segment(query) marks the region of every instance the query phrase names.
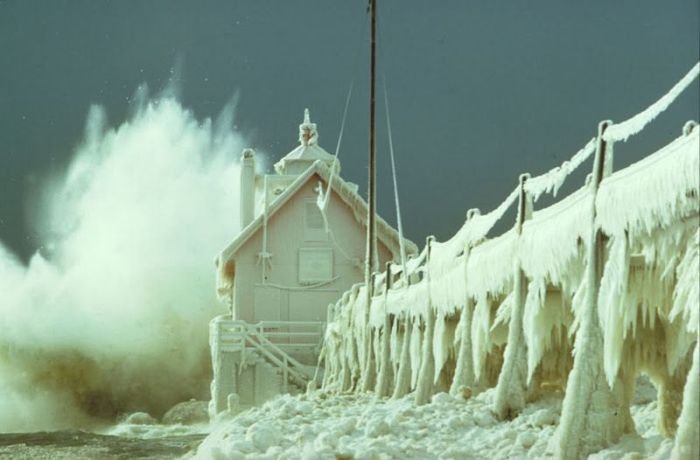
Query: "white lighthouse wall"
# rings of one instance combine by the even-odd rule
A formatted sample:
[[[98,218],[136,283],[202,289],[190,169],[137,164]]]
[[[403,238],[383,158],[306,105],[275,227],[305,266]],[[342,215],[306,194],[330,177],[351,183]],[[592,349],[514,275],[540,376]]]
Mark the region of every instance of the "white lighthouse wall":
[[[355,217],[351,208],[333,192],[325,213],[333,236],[326,236],[323,231],[305,231],[305,207],[307,203],[315,203],[316,195],[315,189],[319,181],[323,182],[319,175],[313,175],[267,222],[267,252],[271,254],[264,281],[262,273],[262,262],[258,262],[258,255],[263,249],[263,228],[258,229],[235,254],[236,270],[234,296],[234,317],[250,322],[263,320],[298,321],[326,321],[327,304],[336,302],[342,292],[364,279],[363,262],[365,254],[365,227]],[[332,281],[319,285],[301,284],[299,277],[299,265],[300,249],[324,249],[330,251],[332,259]],[[384,244],[378,242],[379,259],[381,264],[391,259],[391,253]]]

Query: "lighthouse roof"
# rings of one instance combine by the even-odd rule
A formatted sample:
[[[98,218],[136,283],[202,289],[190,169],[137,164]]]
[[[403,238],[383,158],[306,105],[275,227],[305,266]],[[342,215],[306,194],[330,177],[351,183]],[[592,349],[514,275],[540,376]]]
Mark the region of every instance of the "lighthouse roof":
[[[247,226],[241,232],[232,242],[223,249],[217,259],[220,267],[228,260],[234,257],[240,248],[263,226],[265,219],[270,219],[294,196],[301,190],[302,186],[312,180],[320,179],[326,184],[330,183],[331,170],[319,161],[313,163],[305,172],[294,179],[287,189],[270,203],[266,215],[261,213]],[[352,209],[354,217],[366,228],[368,218],[367,204],[352,185],[346,182],[339,176],[332,181],[331,189],[344,203]],[[381,217],[377,215],[377,237],[389,250],[398,261],[400,248],[399,239],[399,233]],[[404,237],[404,243],[409,254],[418,254],[418,247],[411,241]]]

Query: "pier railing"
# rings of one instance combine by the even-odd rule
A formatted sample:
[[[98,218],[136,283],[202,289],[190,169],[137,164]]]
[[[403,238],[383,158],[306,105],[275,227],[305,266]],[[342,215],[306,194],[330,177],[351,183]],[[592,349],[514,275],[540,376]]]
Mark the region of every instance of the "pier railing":
[[[698,344],[700,237],[700,146],[697,122],[685,123],[678,138],[641,161],[613,173],[613,145],[641,131],[699,77],[700,62],[666,94],[643,111],[621,123],[600,122],[596,135],[568,160],[541,176],[521,175],[517,186],[495,210],[486,214],[471,208],[463,226],[449,241],[437,242],[430,236],[422,253],[404,267],[389,264],[383,273],[375,273],[369,285],[357,284],[331,308],[324,344],[325,370],[323,388],[328,391],[375,391],[380,396],[400,397],[414,390],[416,403],[425,404],[435,392],[448,391],[458,397],[495,386],[494,411],[500,419],[512,418],[547,385],[560,385],[565,391],[562,416],[552,450],[560,458],[577,458],[610,443],[630,429],[629,401],[618,390],[632,387],[639,372],[647,372],[659,387],[659,430],[668,436],[675,434],[682,396],[682,381],[698,369]],[[555,195],[571,173],[593,156],[593,165],[583,187],[545,209],[534,210],[534,204],[544,193]],[[515,227],[501,235],[488,239],[487,234],[513,204],[518,203]],[[607,407],[588,408],[593,394],[608,401]],[[680,418],[696,423],[697,412]],[[693,430],[695,426],[681,423],[679,430]],[[698,406],[683,400],[683,410]],[[686,395],[698,394],[699,387],[686,391]]]

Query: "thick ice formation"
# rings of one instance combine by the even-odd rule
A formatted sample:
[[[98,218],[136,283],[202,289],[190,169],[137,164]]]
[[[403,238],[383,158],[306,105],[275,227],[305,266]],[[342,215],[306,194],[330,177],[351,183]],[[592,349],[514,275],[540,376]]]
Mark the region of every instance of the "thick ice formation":
[[[416,406],[411,396],[394,399],[379,399],[368,393],[333,394],[321,391],[296,397],[282,396],[228,420],[221,420],[212,432],[190,457],[198,459],[272,459],[376,458],[417,459],[436,458],[460,460],[467,458],[513,458],[534,459],[547,457],[547,445],[554,435],[561,411],[561,399],[554,394],[529,404],[512,420],[498,423],[491,411],[495,392],[492,388],[473,397],[454,396],[444,393],[435,394],[428,405]],[[654,425],[656,413],[655,392],[649,383],[641,382],[631,412],[640,435],[626,435],[616,443],[592,457],[599,460],[617,458],[635,452],[641,457],[661,460],[668,457],[673,446],[659,434]]]
[[[670,314],[670,319],[674,321],[677,317],[685,324],[691,334],[697,334],[700,322],[700,270],[696,269],[700,266],[700,228],[695,233],[688,241],[688,245],[682,258],[677,267],[677,287],[673,295],[673,307]]]
[[[597,223],[607,235],[618,235],[627,231],[632,239],[652,232],[654,228],[668,226],[680,216],[688,216],[697,211],[697,194],[693,194],[700,186],[700,161],[697,154],[700,149],[700,129],[696,128],[687,135],[683,135],[657,152],[622,170],[615,172],[602,183],[596,199]]]
[[[526,405],[526,401],[566,387],[561,424],[549,442],[548,453],[565,458],[582,456],[624,439],[634,428],[629,410],[636,376],[647,373],[659,390],[657,422],[659,433],[672,438],[678,426],[684,445],[694,447],[689,415],[698,404],[689,390],[682,392],[692,363],[691,349],[697,342],[700,295],[698,211],[700,207],[700,128],[688,123],[681,136],[657,152],[621,171],[612,172],[612,140],[627,138],[653,119],[697,76],[697,67],[668,94],[643,113],[620,125],[600,124],[599,135],[561,166],[541,176],[526,179],[492,212],[484,215],[471,209],[462,228],[445,243],[429,241],[421,256],[408,264],[407,273],[397,266],[391,268],[396,280],[388,291],[378,283],[372,305],[367,306],[363,295],[346,295],[334,306],[334,321],[329,327],[325,357],[331,363],[323,384],[330,391],[342,379],[346,390],[356,390],[368,363],[388,358],[394,363],[389,377],[395,398],[414,390],[417,404],[427,403],[430,393],[473,394],[498,384],[493,397],[493,409],[500,418],[514,418]],[[595,152],[592,180],[567,197],[546,208],[529,212],[527,203],[545,193],[556,193],[567,176]],[[521,187],[525,194],[518,208],[519,224],[494,239],[485,236],[520,194]],[[351,379],[340,378],[343,359],[356,362]],[[364,344],[365,330],[372,330],[373,347]],[[673,444],[666,444],[663,451],[668,455]]]
[[[586,230],[592,220],[590,203],[591,195],[588,187],[583,187],[560,201],[544,209],[534,211],[532,218],[525,222],[518,246],[519,258],[528,277],[532,279],[541,279],[552,285],[565,285],[565,290],[571,292],[575,289],[568,284],[572,281],[577,284],[578,280],[574,273],[574,280],[567,279],[571,276],[572,264],[581,264],[580,251],[580,245],[587,243]]]
[[[559,401],[555,398],[546,399],[528,407],[519,417],[506,424],[499,424],[489,411],[493,395],[490,391],[470,399],[456,398],[444,393],[434,395],[430,404],[417,407],[411,397],[389,400],[376,399],[368,394],[331,395],[320,392],[296,398],[284,396],[236,417],[218,428],[202,444],[193,457],[204,459],[264,458],[271,459],[325,458],[391,458],[414,459],[436,458],[457,459],[491,455],[495,458],[517,457],[535,458],[543,453],[559,415]]]

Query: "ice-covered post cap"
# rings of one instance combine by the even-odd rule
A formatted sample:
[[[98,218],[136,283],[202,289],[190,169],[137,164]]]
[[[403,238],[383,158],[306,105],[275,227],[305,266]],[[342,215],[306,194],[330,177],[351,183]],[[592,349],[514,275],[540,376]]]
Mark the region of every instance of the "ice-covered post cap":
[[[316,145],[318,140],[318,135],[317,128],[315,123],[311,123],[310,118],[309,110],[307,107],[304,112],[304,119],[303,123],[299,127],[299,141],[302,145],[307,146],[312,145]]]
[[[468,210],[466,214],[466,218],[467,220],[471,220],[473,217],[481,215],[480,213],[480,209],[478,208],[472,208]]]
[[[698,123],[692,120],[688,120],[684,125],[682,130],[683,134],[684,135],[688,136],[687,135],[691,134],[694,129],[698,126]]]

